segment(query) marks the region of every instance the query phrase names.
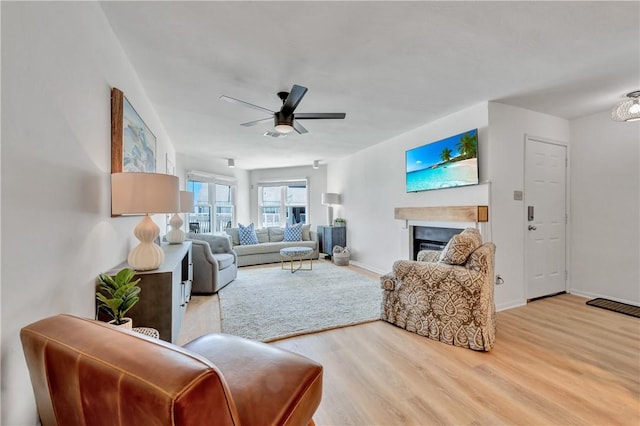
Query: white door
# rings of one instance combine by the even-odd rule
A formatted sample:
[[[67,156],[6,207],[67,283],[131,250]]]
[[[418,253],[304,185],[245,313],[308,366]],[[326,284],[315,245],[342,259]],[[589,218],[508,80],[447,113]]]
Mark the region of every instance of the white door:
[[[566,225],[567,221],[566,210],[566,175],[567,165],[566,146],[542,141],[527,137],[525,144],[525,202],[526,262],[527,300],[561,292],[566,290]]]

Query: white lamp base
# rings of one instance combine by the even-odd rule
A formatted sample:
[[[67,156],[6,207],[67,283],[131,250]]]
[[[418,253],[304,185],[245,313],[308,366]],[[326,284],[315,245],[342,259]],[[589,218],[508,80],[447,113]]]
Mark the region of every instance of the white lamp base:
[[[333,226],[333,206],[329,205],[327,208],[327,214],[328,226]]]
[[[172,217],[169,223],[172,229],[165,236],[167,241],[171,244],[175,244],[182,243],[185,239],[185,235],[181,228],[184,222],[178,214],[179,213],[175,213]]]
[[[140,244],[130,251],[128,258],[128,263],[134,270],[141,271],[153,270],[158,268],[164,260],[164,252],[154,241],[158,236],[160,231],[158,226],[153,221],[147,213],[139,224],[134,228],[134,235],[140,240]]]

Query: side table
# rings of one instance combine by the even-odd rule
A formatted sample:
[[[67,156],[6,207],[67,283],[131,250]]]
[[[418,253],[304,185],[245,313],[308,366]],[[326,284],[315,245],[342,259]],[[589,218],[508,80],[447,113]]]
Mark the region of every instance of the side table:
[[[327,259],[331,259],[333,247],[337,245],[342,247],[346,247],[346,226],[318,226],[317,229],[319,244],[319,252],[325,254]]]

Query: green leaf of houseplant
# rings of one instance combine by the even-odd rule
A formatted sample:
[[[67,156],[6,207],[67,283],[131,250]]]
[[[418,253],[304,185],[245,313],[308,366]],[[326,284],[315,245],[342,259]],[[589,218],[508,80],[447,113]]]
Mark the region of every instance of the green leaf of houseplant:
[[[98,276],[99,283],[96,295],[99,310],[105,312],[114,319],[114,323],[119,325],[123,323],[123,319],[126,312],[130,310],[139,300],[139,294],[141,290],[137,285],[140,281],[140,277],[136,280],[132,280],[136,272],[129,268],[125,268],[113,276],[102,273]]]

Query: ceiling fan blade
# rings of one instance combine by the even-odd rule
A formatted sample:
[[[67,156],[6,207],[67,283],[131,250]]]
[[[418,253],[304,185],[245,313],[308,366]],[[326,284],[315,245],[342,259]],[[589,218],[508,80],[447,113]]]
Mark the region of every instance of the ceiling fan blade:
[[[292,88],[281,109],[281,112],[286,116],[292,114],[306,93],[308,89],[305,87],[293,84]]]
[[[294,115],[296,119],[343,119],[346,117],[346,113],[298,113]]]
[[[308,132],[308,130],[303,126],[295,120],[292,122],[294,130],[299,134],[309,133]]]
[[[273,121],[273,117],[267,117],[269,118],[265,118],[249,122],[243,123],[241,123],[241,126],[249,127],[254,126],[262,122],[269,121]]]
[[[228,96],[222,95],[220,99],[228,102],[246,106],[255,109],[268,113],[273,114],[276,112],[265,108],[234,98]]]

